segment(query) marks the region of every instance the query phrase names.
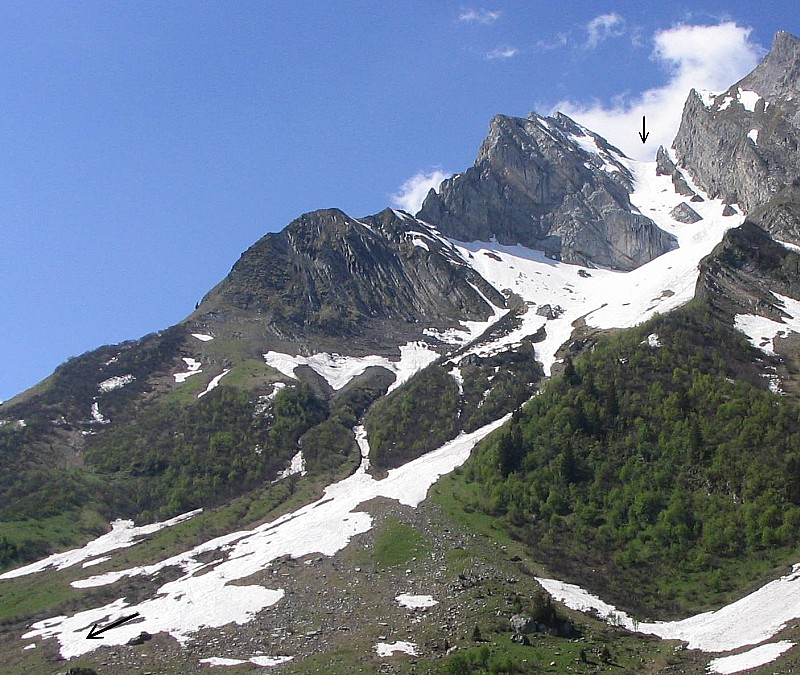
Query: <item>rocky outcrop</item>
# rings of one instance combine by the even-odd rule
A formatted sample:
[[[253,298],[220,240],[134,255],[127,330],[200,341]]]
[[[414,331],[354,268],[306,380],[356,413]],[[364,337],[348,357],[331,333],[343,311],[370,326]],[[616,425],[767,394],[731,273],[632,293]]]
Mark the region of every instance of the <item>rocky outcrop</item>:
[[[692,224],[702,220],[702,216],[701,216],[685,202],[682,202],[670,211],[670,216],[679,222],[686,224]]]
[[[430,191],[419,214],[420,218],[436,224],[446,236],[465,241],[495,239],[504,244],[520,244],[545,251],[552,258],[588,265],[594,264],[628,270],[639,266],[675,247],[674,240],[645,216],[635,211],[628,199],[634,179],[622,161],[623,153],[562,114],[546,118],[533,114],[527,119],[504,116],[495,116],[473,167],[445,181],[437,192]]]
[[[667,175],[671,177],[674,186],[677,193],[686,196],[691,197],[693,201],[703,201],[688,184],[684,176],[669,156],[665,148],[661,145],[657,151],[656,162],[656,175]]]
[[[754,71],[723,93],[704,97],[693,89],[686,102],[680,127],[673,146],[679,162],[712,197],[723,197],[727,203],[739,203],[747,213],[766,201],[800,175],[800,40],[786,32],[776,34],[770,53]]]
[[[800,297],[800,254],[788,249],[772,239],[766,231],[748,219],[742,226],[728,231],[719,245],[702,261],[695,295],[726,321],[732,322],[735,314],[758,314],[779,321],[783,315],[779,304],[772,291],[795,298]]]
[[[748,219],[766,231],[777,240],[800,246],[800,179],[788,185],[765,204],[755,210],[749,215]]]

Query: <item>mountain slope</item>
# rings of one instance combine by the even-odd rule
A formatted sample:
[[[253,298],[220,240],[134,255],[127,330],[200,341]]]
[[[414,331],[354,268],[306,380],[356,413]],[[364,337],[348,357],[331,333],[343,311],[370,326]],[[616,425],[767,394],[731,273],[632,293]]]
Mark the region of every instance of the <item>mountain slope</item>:
[[[122,524],[81,550],[0,574],[0,618],[12,627],[1,639],[19,672],[48,672],[59,657],[123,673],[176,667],[182,672],[204,672],[212,665],[274,665],[288,672],[329,672],[334,653],[343,671],[387,668],[386,650],[418,650],[429,672],[532,671],[551,660],[562,670],[617,672],[600,647],[580,653],[563,636],[603,635],[630,670],[673,673],[665,655],[690,672],[703,672],[710,659],[610,629],[591,618],[557,613],[534,581],[546,573],[608,594],[624,609],[669,616],[712,607],[771,577],[796,557],[800,468],[796,372],[800,372],[797,234],[800,229],[791,153],[765,133],[765,171],[744,169],[729,186],[718,182],[757,145],[745,128],[769,114],[772,130],[793,127],[792,36],[778,36],[773,53],[746,83],[763,92],[761,104],[737,87],[707,103],[690,93],[674,154],[662,148],[655,163],[632,162],[601,138],[565,117],[495,118],[474,166],[430,193],[418,217],[390,210],[357,219],[334,209],[309,213],[253,245],[183,323],[142,340],[97,350],[68,362],[37,388],[0,407],[2,449],[0,551],[8,565],[21,563],[99,532],[102,520],[123,515],[142,520],[171,519],[144,531]],[[140,617],[97,641],[85,639],[86,628],[136,612]],[[548,634],[541,649],[524,645],[531,621]],[[733,149],[712,162],[707,151],[717,142]],[[702,648],[727,653],[733,643],[710,640]],[[392,662],[401,670],[417,667],[400,656]],[[471,649],[484,634],[492,649]]]

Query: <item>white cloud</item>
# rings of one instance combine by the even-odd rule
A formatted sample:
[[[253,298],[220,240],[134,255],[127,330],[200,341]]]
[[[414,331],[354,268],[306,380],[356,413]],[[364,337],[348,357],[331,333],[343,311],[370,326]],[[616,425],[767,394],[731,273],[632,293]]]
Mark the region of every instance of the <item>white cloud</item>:
[[[464,9],[457,19],[461,22],[478,23],[486,25],[493,23],[501,16],[501,11],[491,11],[484,9],[475,10],[473,9]]]
[[[553,39],[549,40],[540,39],[535,42],[535,51],[540,52],[544,52],[558,49],[567,45],[569,40],[570,34],[567,32],[559,32]]]
[[[489,60],[513,58],[519,54],[519,50],[513,46],[504,45],[491,51],[486,54],[486,58]]]
[[[441,182],[452,175],[437,169],[427,172],[421,171],[404,182],[397,193],[390,196],[393,206],[415,215],[419,211],[426,196],[431,188],[437,191]]]
[[[655,34],[652,58],[661,63],[668,72],[668,81],[662,86],[650,89],[630,98],[624,95],[617,96],[609,106],[599,102],[589,105],[568,100],[558,103],[556,108],[603,136],[630,156],[639,159],[652,159],[659,145],[670,146],[678,128],[684,103],[691,88],[722,92],[753,69],[765,52],[760,46],[750,41],[751,28],[736,25],[733,21],[710,26],[681,24]],[[644,145],[637,135],[642,126],[642,116],[646,116],[650,136]]]
[[[625,31],[625,19],[615,12],[598,15],[587,24],[586,28],[588,35],[586,47],[591,48],[596,47],[607,39],[621,36]]]

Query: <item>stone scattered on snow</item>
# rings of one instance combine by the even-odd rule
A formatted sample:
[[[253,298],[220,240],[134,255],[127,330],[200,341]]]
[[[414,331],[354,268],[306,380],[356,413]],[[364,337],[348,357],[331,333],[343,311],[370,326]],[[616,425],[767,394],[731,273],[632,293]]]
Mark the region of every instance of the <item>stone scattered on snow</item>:
[[[693,224],[703,219],[691,206],[685,202],[682,202],[670,211],[670,215],[677,221],[686,224]]]

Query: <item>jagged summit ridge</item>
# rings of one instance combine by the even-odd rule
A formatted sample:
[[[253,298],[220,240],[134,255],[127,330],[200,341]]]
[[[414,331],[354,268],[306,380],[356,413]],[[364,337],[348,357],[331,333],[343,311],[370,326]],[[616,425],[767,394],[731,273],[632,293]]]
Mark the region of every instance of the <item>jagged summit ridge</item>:
[[[692,90],[685,104],[680,127],[673,145],[678,161],[711,196],[723,198],[730,203],[738,203],[748,212],[767,201],[789,183],[800,176],[800,73],[800,40],[786,32],[776,34],[770,53],[751,73],[722,93],[714,94]]]
[[[544,251],[548,256],[569,262],[628,270],[635,268],[673,248],[674,240],[646,217],[634,210],[628,198],[634,184],[623,153],[561,113],[549,118],[533,114],[526,119],[502,115],[495,116],[472,168],[443,182],[438,192],[429,192],[419,214],[422,219],[436,224],[446,236],[462,241],[489,240],[495,236],[500,243],[511,245],[519,244]]]
[[[739,83],[742,88],[755,91],[768,100],[780,100],[784,111],[784,115],[795,127],[800,127],[800,99],[797,95],[800,88],[800,39],[785,31],[780,31],[774,37],[770,52],[758,66]]]

